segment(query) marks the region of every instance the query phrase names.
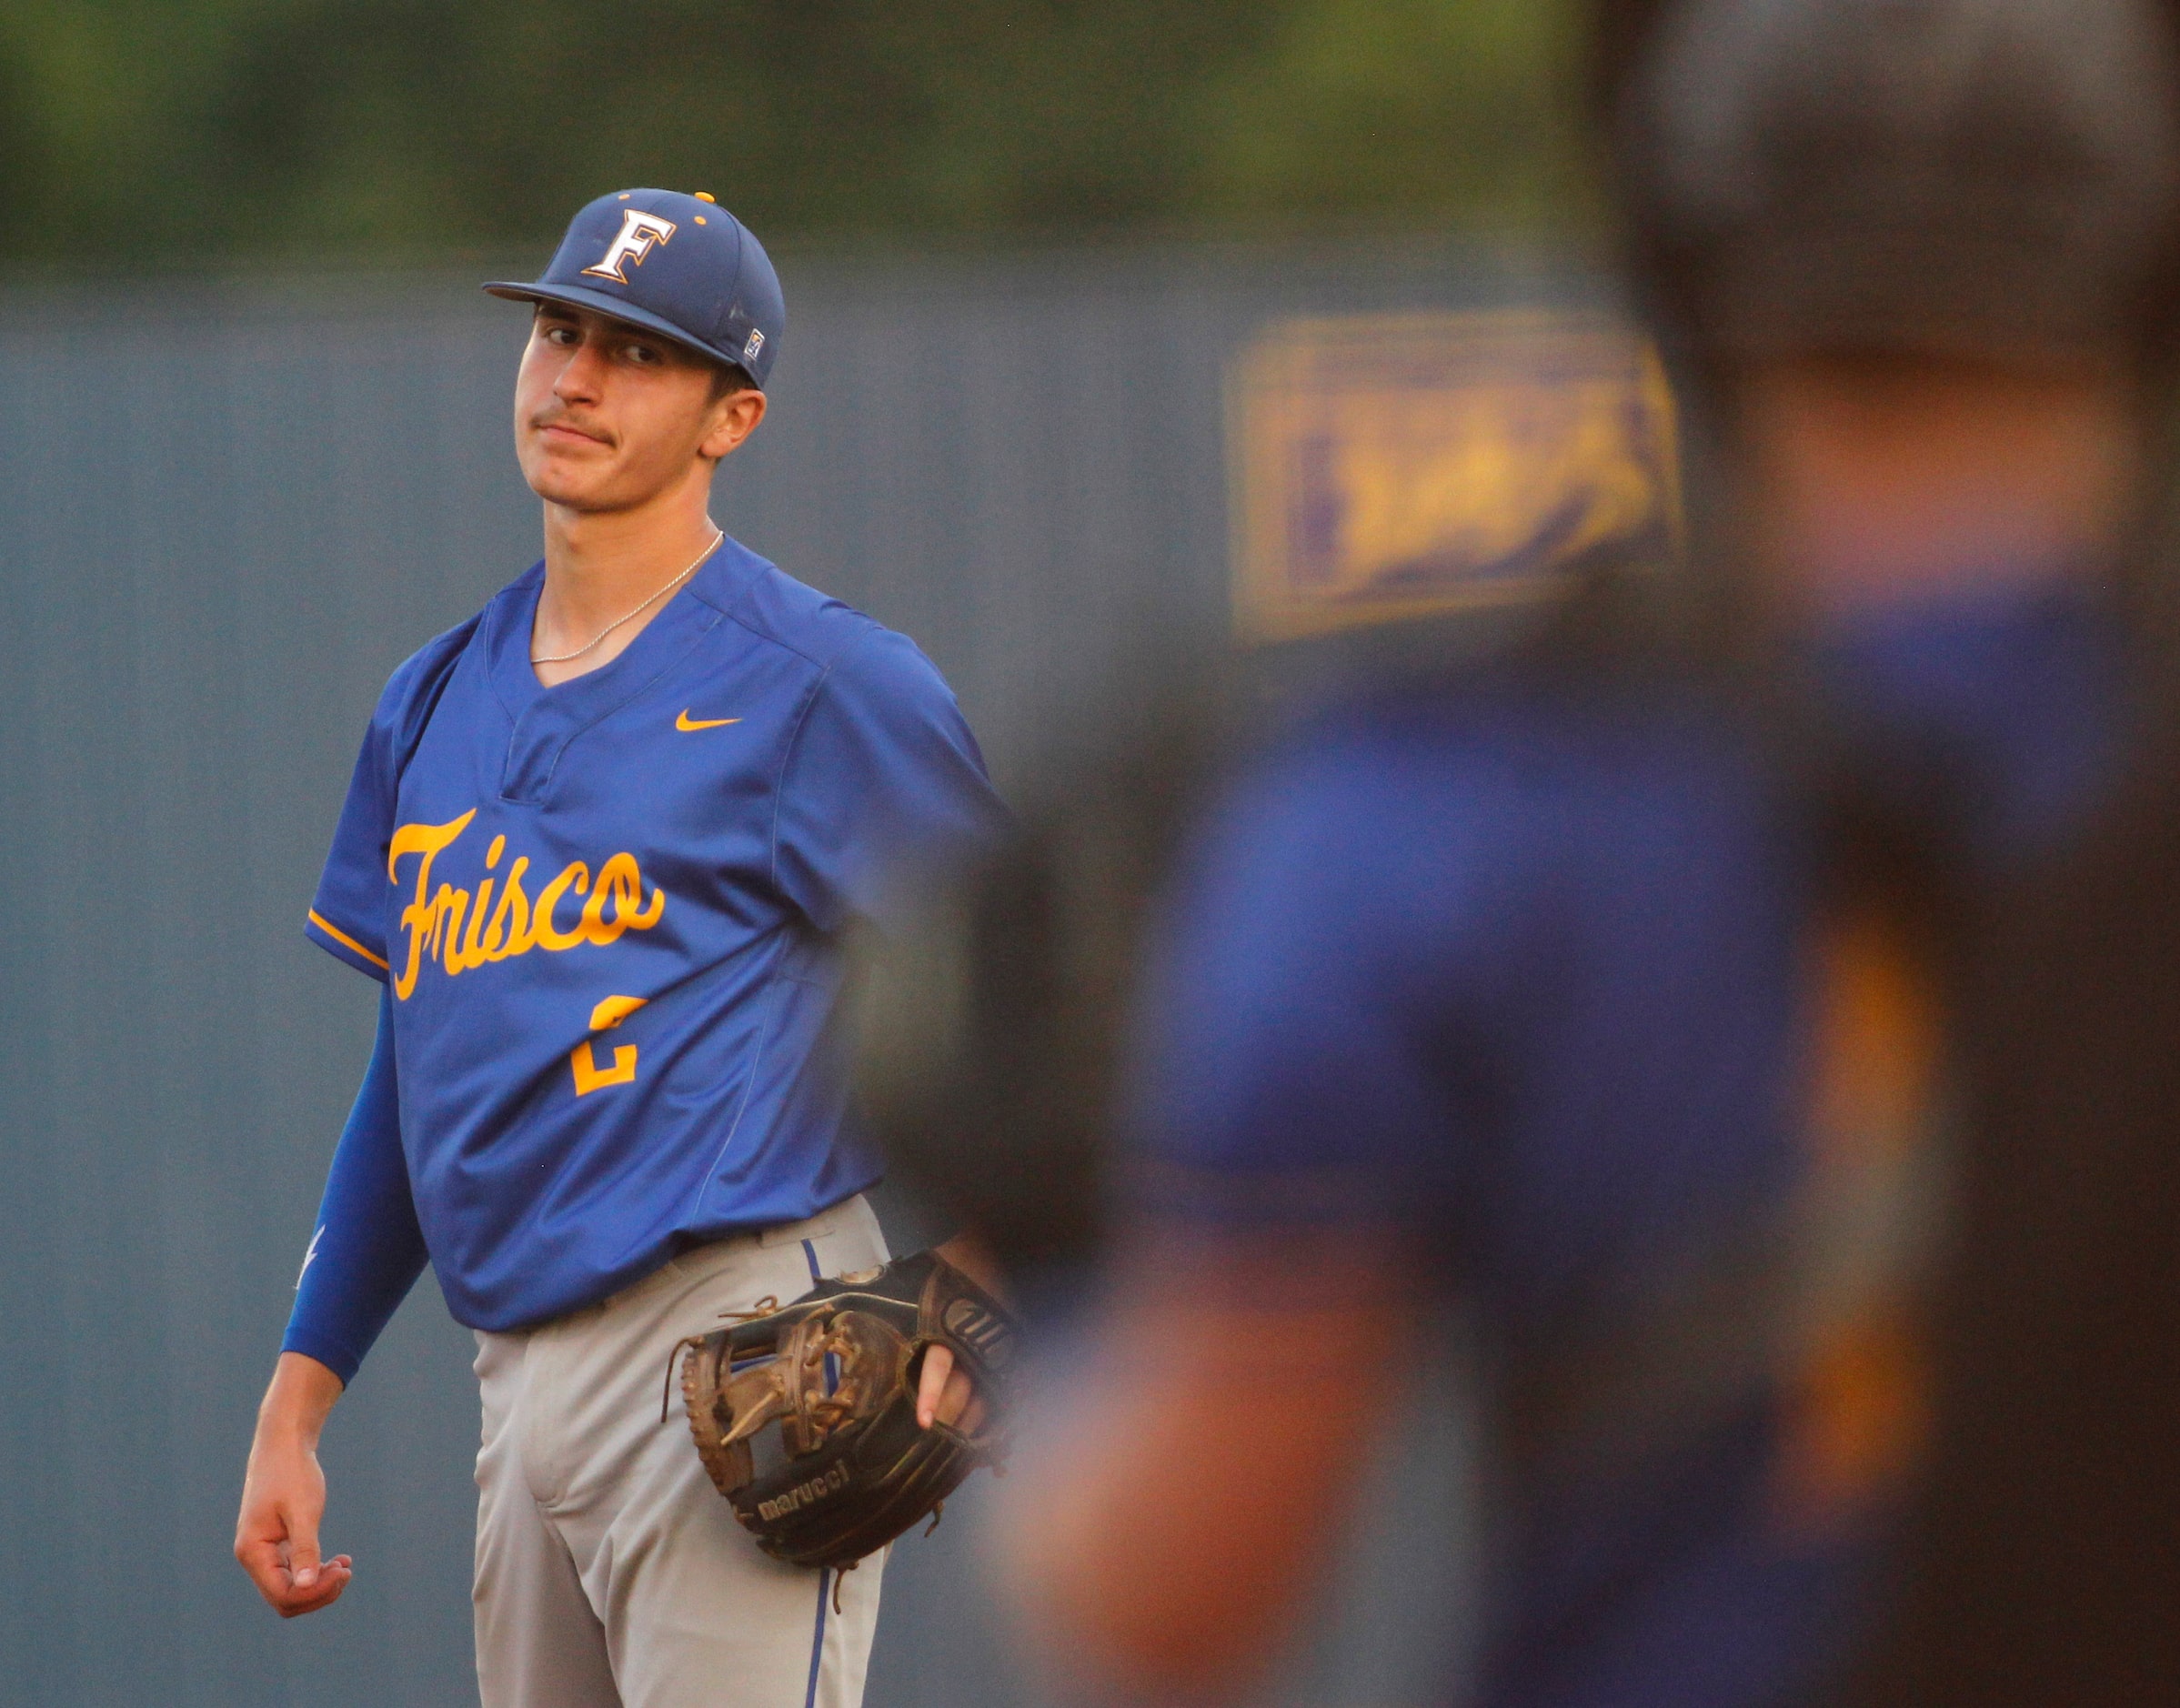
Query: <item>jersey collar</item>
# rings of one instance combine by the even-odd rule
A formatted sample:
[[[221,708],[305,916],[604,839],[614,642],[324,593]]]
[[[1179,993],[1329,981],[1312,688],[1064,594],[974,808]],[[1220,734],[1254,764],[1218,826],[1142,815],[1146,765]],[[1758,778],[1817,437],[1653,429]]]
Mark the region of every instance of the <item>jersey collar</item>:
[[[549,688],[539,683],[529,658],[535,613],[544,579],[544,563],[536,564],[493,601],[487,626],[487,671],[494,691],[512,723],[501,783],[502,799],[511,801],[541,801],[565,748],[582,732],[649,688],[723,619],[725,610],[762,565],[760,560],[730,539],[724,539],[619,655],[604,666]]]

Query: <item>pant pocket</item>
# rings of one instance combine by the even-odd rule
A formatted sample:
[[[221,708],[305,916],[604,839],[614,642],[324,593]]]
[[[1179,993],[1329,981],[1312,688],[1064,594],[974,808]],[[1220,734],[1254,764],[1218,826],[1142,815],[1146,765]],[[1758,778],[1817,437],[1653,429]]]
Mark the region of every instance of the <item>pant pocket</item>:
[[[859,1195],[829,1211],[824,1230],[808,1241],[822,1277],[829,1279],[850,1272],[877,1267],[888,1261],[889,1252],[878,1220],[866,1197]]]

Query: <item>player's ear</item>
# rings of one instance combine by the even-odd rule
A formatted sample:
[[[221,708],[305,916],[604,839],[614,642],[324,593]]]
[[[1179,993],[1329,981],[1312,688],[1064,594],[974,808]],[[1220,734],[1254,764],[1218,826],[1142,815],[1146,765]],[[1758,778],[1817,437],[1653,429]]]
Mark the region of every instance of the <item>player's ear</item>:
[[[699,455],[715,461],[731,453],[754,431],[763,418],[768,407],[765,393],[750,387],[734,391],[715,399],[709,407],[708,428],[698,446]]]

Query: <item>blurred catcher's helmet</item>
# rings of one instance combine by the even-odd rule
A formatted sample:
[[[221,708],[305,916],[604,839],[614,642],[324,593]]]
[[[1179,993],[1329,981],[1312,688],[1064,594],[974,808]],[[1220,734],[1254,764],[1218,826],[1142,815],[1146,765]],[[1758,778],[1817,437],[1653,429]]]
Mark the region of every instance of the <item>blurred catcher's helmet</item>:
[[[1698,346],[1732,357],[1824,348],[2076,360],[2086,355],[2125,357],[2173,320],[2180,238],[2180,115],[2172,15],[2148,0],[1674,0],[1606,2],[1606,118],[1642,265],[1666,316]]]

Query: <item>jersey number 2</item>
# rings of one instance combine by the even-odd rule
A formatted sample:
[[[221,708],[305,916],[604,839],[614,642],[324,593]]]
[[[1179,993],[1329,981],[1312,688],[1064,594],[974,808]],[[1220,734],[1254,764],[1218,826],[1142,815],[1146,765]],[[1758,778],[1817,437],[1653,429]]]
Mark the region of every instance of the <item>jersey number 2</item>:
[[[621,1045],[613,1049],[611,1067],[599,1068],[594,1053],[594,1039],[587,1039],[572,1051],[569,1060],[578,1098],[605,1088],[631,1083],[636,1077],[639,1051],[635,1045]],[[646,1004],[647,999],[618,995],[608,997],[596,1005],[590,1017],[589,1029],[594,1034],[611,1030]]]

